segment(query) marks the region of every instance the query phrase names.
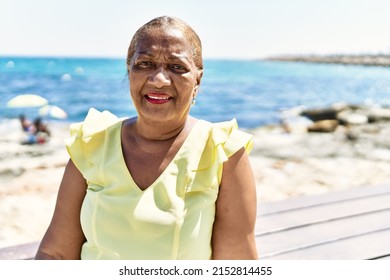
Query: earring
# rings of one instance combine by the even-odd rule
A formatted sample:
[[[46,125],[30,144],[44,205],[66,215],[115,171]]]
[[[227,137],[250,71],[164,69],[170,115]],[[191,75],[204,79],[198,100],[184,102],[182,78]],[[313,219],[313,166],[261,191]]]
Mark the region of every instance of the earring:
[[[192,100],[192,105],[193,107],[196,103],[196,101],[194,97]]]

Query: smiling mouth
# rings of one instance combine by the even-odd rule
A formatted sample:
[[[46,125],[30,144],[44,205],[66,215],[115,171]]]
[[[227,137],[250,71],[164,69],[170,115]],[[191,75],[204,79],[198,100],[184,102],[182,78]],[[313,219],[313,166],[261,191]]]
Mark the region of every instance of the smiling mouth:
[[[167,102],[171,99],[171,97],[167,95],[163,95],[147,94],[149,95],[145,95],[145,99],[149,102],[153,104],[163,104]]]

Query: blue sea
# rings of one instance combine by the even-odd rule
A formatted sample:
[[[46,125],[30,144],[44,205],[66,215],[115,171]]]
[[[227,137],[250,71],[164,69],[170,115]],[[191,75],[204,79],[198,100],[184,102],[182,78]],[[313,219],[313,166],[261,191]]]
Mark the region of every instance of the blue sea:
[[[279,122],[281,110],[299,106],[310,108],[325,107],[337,102],[344,102],[359,105],[369,103],[390,106],[390,68],[380,67],[351,66],[324,64],[312,64],[293,62],[283,62],[232,60],[216,60],[206,59],[203,78],[196,104],[191,110],[191,115],[211,121],[221,121],[236,118],[242,128],[251,128]],[[136,114],[130,98],[128,80],[126,74],[125,59],[91,58],[60,58],[0,57],[0,121],[17,117],[22,109],[7,108],[6,102],[16,95],[28,93],[38,94],[48,99],[50,104],[59,106],[68,113],[67,122],[76,122],[82,120],[91,106],[99,110],[108,110],[120,117],[131,116]],[[37,109],[26,109],[25,113],[31,118],[37,113]]]

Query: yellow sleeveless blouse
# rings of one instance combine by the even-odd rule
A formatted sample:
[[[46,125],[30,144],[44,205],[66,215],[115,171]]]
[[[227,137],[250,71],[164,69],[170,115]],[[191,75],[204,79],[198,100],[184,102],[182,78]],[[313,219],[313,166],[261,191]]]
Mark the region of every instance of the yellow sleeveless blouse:
[[[156,181],[145,190],[141,190],[134,182],[124,160],[121,147],[121,129],[123,120],[106,111],[100,112],[92,108],[83,122],[71,124],[71,137],[66,140],[66,146],[73,162],[83,175],[88,185],[80,216],[83,231],[87,240],[82,247],[81,259],[135,259],[139,260],[150,259],[154,260],[161,259],[169,260],[178,259],[210,259],[212,254],[211,241],[212,231],[215,214],[215,205],[221,180],[223,164],[232,155],[244,146],[249,154],[253,144],[251,135],[237,129],[237,123],[235,119],[226,122],[214,123],[198,120],[172,161]]]

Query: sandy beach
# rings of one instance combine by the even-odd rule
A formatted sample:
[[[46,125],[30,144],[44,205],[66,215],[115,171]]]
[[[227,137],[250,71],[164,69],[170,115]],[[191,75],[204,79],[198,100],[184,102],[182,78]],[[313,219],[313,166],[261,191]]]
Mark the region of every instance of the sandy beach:
[[[287,132],[280,126],[261,127],[250,131],[254,136],[255,146],[250,157],[257,185],[259,203],[286,199],[306,195],[315,195],[327,192],[362,186],[390,183],[390,153],[387,149],[387,140],[390,133],[390,125],[384,123],[374,127],[367,125],[354,128],[356,137],[352,140],[347,137],[351,131],[341,126],[332,133]],[[40,240],[49,224],[55,204],[57,191],[68,157],[63,141],[68,135],[68,124],[49,123],[52,134],[51,142],[40,145],[22,145],[18,142],[23,136],[17,119],[0,123],[0,210],[1,214],[0,225],[0,248]]]

